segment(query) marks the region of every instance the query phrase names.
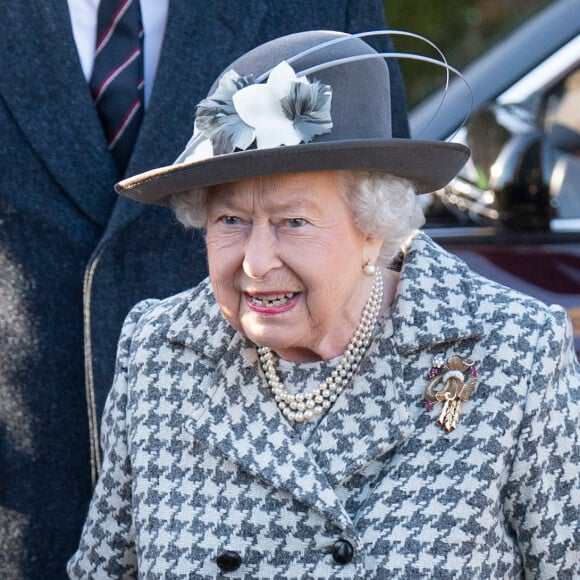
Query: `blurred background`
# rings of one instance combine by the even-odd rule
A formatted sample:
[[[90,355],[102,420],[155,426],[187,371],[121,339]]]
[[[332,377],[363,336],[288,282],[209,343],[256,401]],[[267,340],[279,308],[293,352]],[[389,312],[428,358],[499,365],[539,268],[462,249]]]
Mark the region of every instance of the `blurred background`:
[[[468,145],[473,154],[459,175],[442,190],[419,197],[427,218],[426,231],[441,244],[461,257],[475,270],[503,284],[516,288],[549,304],[559,304],[567,310],[573,322],[577,351],[580,358],[580,0],[431,0],[423,3],[412,0],[383,0],[389,28],[417,32],[438,45],[451,65],[463,73],[470,85],[472,101],[464,84],[455,77],[444,97],[440,91],[445,85],[445,69],[421,62],[399,59],[407,90],[411,132],[414,138],[452,140]],[[393,36],[395,50],[441,59],[433,49],[417,40]]]
[[[550,3],[550,0],[438,0],[420,3],[415,0],[385,0],[384,5],[389,28],[417,32],[435,43],[443,52],[451,65],[460,70],[500,39],[506,36],[519,25],[540,9]],[[408,61],[401,61],[401,66],[407,86],[409,107],[411,108],[441,84],[441,78],[433,74],[432,67]],[[396,50],[421,50],[421,54],[427,54],[422,45],[394,38]]]

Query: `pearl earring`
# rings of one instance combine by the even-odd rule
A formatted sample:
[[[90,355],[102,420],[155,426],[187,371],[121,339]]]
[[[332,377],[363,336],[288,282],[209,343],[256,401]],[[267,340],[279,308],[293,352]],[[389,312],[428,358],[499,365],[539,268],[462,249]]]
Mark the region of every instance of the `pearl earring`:
[[[376,266],[372,263],[370,259],[369,259],[363,267],[363,272],[365,276],[371,277],[375,276],[376,272]]]

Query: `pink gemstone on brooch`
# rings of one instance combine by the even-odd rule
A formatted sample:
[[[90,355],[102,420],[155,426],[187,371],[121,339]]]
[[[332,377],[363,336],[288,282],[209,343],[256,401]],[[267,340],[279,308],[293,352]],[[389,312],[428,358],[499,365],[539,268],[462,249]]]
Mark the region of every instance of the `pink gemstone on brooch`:
[[[434,407],[434,404],[430,401],[425,401],[425,409],[429,412],[433,411]]]
[[[438,369],[434,367],[433,366],[428,374],[428,378],[431,379],[435,377],[438,373]]]
[[[477,378],[478,375],[477,370],[475,366],[472,366],[470,370],[470,373],[473,378]]]

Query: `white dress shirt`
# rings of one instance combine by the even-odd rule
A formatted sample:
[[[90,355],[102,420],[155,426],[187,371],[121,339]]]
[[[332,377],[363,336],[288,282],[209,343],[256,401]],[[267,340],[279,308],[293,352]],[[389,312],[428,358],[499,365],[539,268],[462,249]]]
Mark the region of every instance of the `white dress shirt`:
[[[169,0],[140,0],[144,31],[144,72],[145,84],[144,88],[145,108],[148,105],[158,64],[166,26]],[[73,34],[85,78],[88,82],[92,74],[95,46],[96,42],[97,16],[99,0],[68,0],[69,9]]]

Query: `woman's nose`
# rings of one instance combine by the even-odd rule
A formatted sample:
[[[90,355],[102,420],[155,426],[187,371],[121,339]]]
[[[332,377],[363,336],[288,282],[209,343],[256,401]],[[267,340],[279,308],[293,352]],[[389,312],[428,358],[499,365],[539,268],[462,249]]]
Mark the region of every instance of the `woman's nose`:
[[[275,234],[270,226],[253,226],[249,236],[246,241],[244,250],[243,269],[246,274],[252,278],[262,278],[270,271],[280,266],[281,261],[278,255],[276,238]]]

